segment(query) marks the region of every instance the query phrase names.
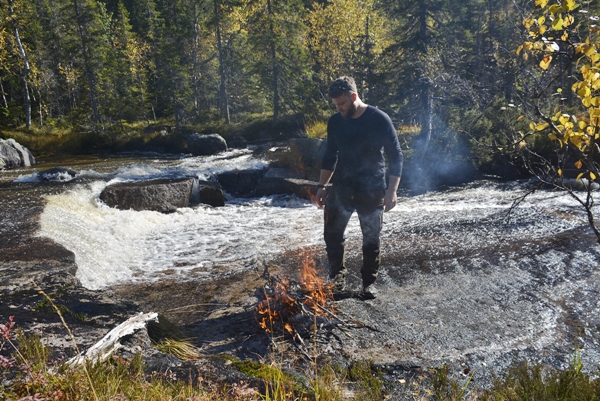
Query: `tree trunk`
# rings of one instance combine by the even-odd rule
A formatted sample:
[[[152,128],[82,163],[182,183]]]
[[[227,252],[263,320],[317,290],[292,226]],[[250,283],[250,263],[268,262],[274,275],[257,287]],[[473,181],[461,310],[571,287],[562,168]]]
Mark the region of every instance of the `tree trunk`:
[[[40,126],[43,126],[43,108],[41,98],[42,97],[41,92],[38,87],[37,91],[38,95],[39,113],[39,118]]]
[[[419,41],[418,45],[421,52],[426,53],[427,51],[427,39],[428,35],[427,26],[427,5],[425,0],[419,0]]]
[[[369,25],[370,21],[369,15],[366,19],[365,32],[365,41],[364,43],[366,59],[365,84],[363,88],[363,93],[362,95],[367,103],[369,102],[371,86],[372,76],[371,61],[371,51],[372,45],[370,41]]]
[[[420,152],[421,158],[425,156],[432,135],[433,107],[433,98],[432,83],[429,78],[425,78],[425,90],[423,91],[423,95],[425,98],[425,104],[426,114],[425,119],[423,123],[423,140]]]
[[[270,25],[269,27],[272,40],[271,41],[271,52],[273,80],[273,126],[277,125],[279,122],[279,116],[280,100],[278,86],[279,73],[276,55],[275,39],[275,33],[273,24],[272,19],[273,13],[271,5],[271,0],[267,0],[267,8],[268,14],[270,18]]]
[[[26,78],[30,71],[30,68],[25,50],[22,44],[18,28],[18,23],[14,15],[13,4],[13,0],[8,0],[11,17],[15,18],[13,22],[14,24],[14,31],[17,44],[22,58],[24,63],[24,67],[20,74],[20,78],[22,86],[24,102],[26,122],[26,128],[29,129],[31,128],[31,99],[30,99],[28,86]]]
[[[0,78],[0,92],[3,103],[3,107],[8,108],[7,98],[6,100],[6,98],[4,89],[1,77]]]
[[[90,100],[95,122],[100,124],[102,121],[101,116],[98,108],[95,84],[94,74],[91,67],[90,56],[89,58],[88,39],[86,34],[84,31],[83,24],[81,20],[81,15],[79,7],[78,0],[72,0],[74,6],[77,22],[78,30],[82,43],[82,52],[84,57],[85,69],[89,87],[90,95]]]
[[[225,119],[228,125],[230,123],[230,119],[227,96],[226,87],[225,64],[224,55],[222,46],[222,42],[220,24],[220,17],[219,4],[218,0],[214,0],[214,9],[216,24],[216,36],[219,59],[220,84],[219,97],[219,104],[221,117]]]
[[[198,30],[199,18],[199,14],[197,11],[197,5],[198,4],[194,3],[194,29],[193,44],[193,48],[192,75],[192,82],[194,97],[194,107],[197,113],[199,109],[199,100],[198,77],[198,46],[199,34]]]

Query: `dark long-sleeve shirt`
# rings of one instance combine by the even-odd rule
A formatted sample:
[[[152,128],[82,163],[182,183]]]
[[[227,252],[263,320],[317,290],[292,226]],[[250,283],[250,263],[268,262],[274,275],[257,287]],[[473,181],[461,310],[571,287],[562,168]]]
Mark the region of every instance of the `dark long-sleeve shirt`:
[[[364,113],[356,119],[344,119],[339,112],[329,118],[327,130],[327,146],[322,162],[322,169],[335,171],[332,181],[335,185],[342,185],[348,187],[357,192],[368,192],[386,189],[384,152],[388,160],[390,175],[401,177],[403,161],[403,157],[396,132],[390,118],[387,114],[372,106],[368,106]]]

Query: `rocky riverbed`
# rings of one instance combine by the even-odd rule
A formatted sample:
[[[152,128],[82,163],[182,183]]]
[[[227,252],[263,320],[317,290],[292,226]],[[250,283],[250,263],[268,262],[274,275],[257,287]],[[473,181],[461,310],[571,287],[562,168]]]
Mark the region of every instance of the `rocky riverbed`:
[[[230,272],[222,265],[214,275],[182,279],[183,274],[170,274],[168,265],[161,273],[163,278],[147,280],[142,274],[97,290],[84,289],[77,277],[79,249],[73,251],[45,237],[37,236],[47,194],[63,194],[67,188],[58,184],[3,181],[0,185],[0,212],[2,219],[0,253],[0,316],[3,320],[14,314],[18,327],[40,335],[61,354],[74,354],[67,332],[37,290],[41,289],[64,307],[65,317],[82,350],[90,346],[112,328],[138,311],[153,312],[185,331],[207,357],[192,365],[203,366],[217,380],[240,380],[239,373],[212,356],[224,353],[243,358],[268,360],[270,354],[297,370],[308,364],[307,355],[343,363],[352,360],[371,360],[386,371],[384,376],[397,400],[403,398],[405,384],[425,376],[428,368],[449,365],[452,376],[463,383],[473,373],[472,389],[489,387],[493,375],[502,375],[506,368],[525,360],[564,369],[579,348],[585,368],[593,370],[600,362],[600,277],[598,272],[600,249],[575,203],[563,194],[542,190],[528,198],[507,218],[512,201],[522,194],[527,183],[501,183],[485,181],[416,196],[404,193],[397,208],[385,215],[383,238],[383,265],[377,285],[381,295],[375,300],[364,301],[351,297],[337,301],[338,317],[312,330],[315,337],[301,347],[288,336],[267,334],[256,324],[255,308],[265,283],[264,272],[295,279],[299,266],[299,253],[308,250],[324,276],[326,268],[323,247],[319,244],[320,226],[311,222],[316,240],[266,256],[258,250],[251,264],[232,259]],[[359,289],[360,231],[356,221],[352,221],[348,233],[348,263],[351,286]],[[190,367],[172,358],[160,358],[140,341],[134,341],[128,350],[144,349],[154,369]],[[298,220],[314,213],[318,222],[321,211],[302,208]],[[232,214],[245,210],[237,205]],[[268,208],[266,215],[280,212]],[[174,261],[171,270],[180,269]],[[254,213],[263,213],[253,205]]]

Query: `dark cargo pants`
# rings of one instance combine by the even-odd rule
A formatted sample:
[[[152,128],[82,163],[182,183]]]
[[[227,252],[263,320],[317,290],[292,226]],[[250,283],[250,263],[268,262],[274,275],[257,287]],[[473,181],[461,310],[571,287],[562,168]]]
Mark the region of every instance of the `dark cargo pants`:
[[[361,273],[364,288],[376,280],[380,264],[380,235],[383,219],[384,191],[379,191],[367,193],[353,191],[347,188],[334,185],[329,191],[325,203],[325,212],[324,237],[329,264],[329,278],[334,278],[339,274],[346,275],[345,256],[345,231],[350,218],[353,212],[357,211],[363,237],[363,262]]]

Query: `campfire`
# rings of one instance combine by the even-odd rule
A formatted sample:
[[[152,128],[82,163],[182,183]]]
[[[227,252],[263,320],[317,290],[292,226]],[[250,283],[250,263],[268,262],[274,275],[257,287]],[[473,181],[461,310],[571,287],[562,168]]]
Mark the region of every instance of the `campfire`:
[[[324,324],[336,316],[337,311],[332,304],[333,298],[333,286],[318,276],[315,262],[307,255],[303,255],[298,277],[297,284],[286,278],[279,278],[268,274],[268,283],[263,289],[264,299],[257,306],[256,310],[259,325],[268,333],[277,334],[290,334],[295,339],[303,342],[302,337],[311,330],[316,330],[315,325]]]

